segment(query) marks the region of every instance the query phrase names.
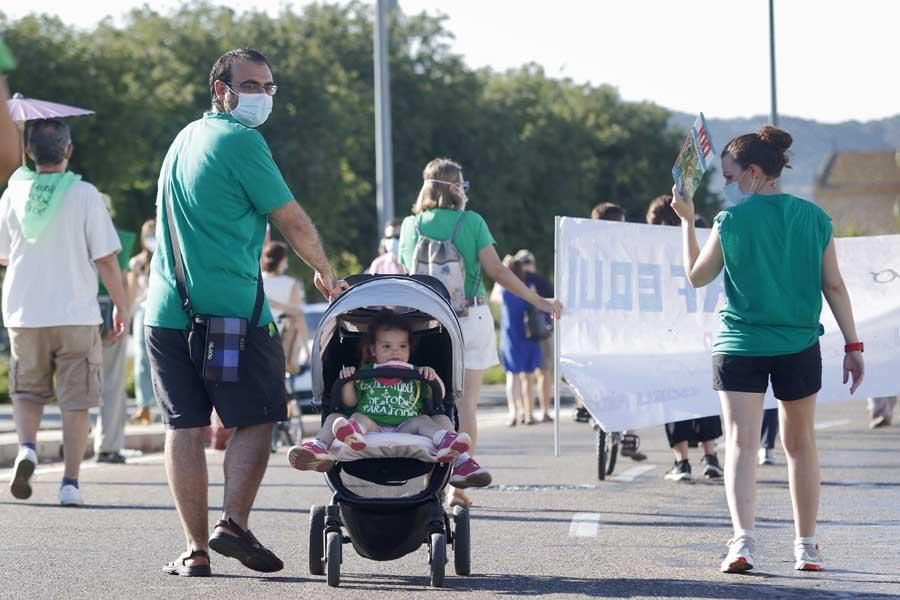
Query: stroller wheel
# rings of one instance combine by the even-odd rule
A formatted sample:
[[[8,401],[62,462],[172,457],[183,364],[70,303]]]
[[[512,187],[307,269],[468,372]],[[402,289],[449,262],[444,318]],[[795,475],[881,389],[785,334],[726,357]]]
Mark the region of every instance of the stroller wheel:
[[[312,575],[325,575],[325,557],[324,538],[325,516],[326,511],[324,506],[317,506],[313,505],[310,510],[308,554],[309,556],[309,570]]]
[[[455,525],[453,538],[454,565],[455,573],[462,576],[469,575],[471,571],[471,548],[470,525],[470,516],[468,507],[458,506],[454,508],[454,517]]]
[[[447,560],[446,547],[446,536],[442,533],[431,533],[430,555],[431,583],[431,587],[443,587]]]
[[[336,532],[330,532],[327,535],[326,548],[327,584],[332,587],[338,587],[340,582],[340,569],[342,557],[342,537],[340,533]]]

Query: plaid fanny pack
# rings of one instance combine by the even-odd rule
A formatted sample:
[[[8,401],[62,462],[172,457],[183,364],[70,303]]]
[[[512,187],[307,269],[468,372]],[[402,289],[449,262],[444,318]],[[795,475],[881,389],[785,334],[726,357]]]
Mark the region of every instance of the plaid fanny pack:
[[[191,336],[197,336],[203,341],[202,352],[202,360],[198,361],[202,366],[202,371],[204,378],[212,382],[235,382],[239,381],[240,358],[245,346],[248,330],[248,321],[243,318],[194,315]],[[193,349],[196,344],[188,342]]]

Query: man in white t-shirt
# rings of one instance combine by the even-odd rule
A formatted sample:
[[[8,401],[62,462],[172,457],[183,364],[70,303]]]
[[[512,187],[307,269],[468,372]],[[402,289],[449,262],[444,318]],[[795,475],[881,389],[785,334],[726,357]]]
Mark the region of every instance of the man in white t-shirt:
[[[35,446],[44,406],[56,397],[61,408],[65,466],[59,498],[62,505],[82,505],[78,477],[90,430],[89,409],[100,404],[102,356],[99,326],[103,322],[97,301],[98,273],[114,302],[113,335],[124,336],[128,319],[128,303],[116,254],[121,250],[119,239],[99,192],[93,185],[80,181],[80,177],[66,170],[73,151],[68,125],[58,119],[38,120],[31,125],[26,150],[37,166],[36,173],[24,167],[14,173],[0,201],[0,264],[8,266],[2,289],[2,315],[9,332],[11,351],[9,383],[20,447],[9,485],[14,498],[28,499],[32,492],[29,481],[37,463]]]

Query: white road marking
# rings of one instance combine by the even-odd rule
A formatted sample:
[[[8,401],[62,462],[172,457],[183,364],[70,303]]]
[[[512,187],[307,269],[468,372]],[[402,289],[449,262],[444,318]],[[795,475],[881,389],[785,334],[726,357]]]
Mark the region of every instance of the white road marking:
[[[569,537],[596,537],[598,533],[599,527],[600,513],[578,513],[573,516],[569,532]]]
[[[814,427],[815,430],[823,430],[844,425],[850,424],[852,420],[846,419],[840,419],[842,420],[823,421],[825,422],[816,423]]]
[[[633,467],[615,476],[609,477],[609,480],[621,482],[632,482],[637,478],[655,469],[657,465],[649,464],[647,465],[642,465]]]

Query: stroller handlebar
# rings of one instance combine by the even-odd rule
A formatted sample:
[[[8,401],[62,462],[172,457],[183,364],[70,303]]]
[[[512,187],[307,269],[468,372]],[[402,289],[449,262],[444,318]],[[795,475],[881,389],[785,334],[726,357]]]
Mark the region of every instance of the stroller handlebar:
[[[421,381],[429,385],[432,393],[423,399],[426,414],[431,415],[442,412],[443,404],[441,385],[435,380],[428,380],[416,369],[412,369],[389,367],[357,370],[351,377],[337,379],[333,385],[331,394],[332,404],[335,408],[340,405],[342,388],[347,383],[359,380],[381,378],[393,378],[407,380]]]

